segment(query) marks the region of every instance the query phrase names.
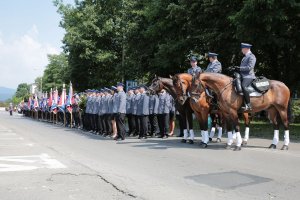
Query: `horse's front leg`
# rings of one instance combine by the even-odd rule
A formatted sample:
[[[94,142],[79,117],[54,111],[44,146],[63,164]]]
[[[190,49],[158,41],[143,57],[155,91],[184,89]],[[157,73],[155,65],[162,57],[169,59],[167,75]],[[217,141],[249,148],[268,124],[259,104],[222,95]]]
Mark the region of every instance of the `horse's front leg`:
[[[245,127],[245,131],[244,138],[242,144],[244,146],[246,146],[249,138],[250,126],[249,128],[250,123],[249,114],[247,113],[243,113]]]
[[[236,114],[232,114],[234,129],[235,127],[236,139],[236,145],[234,149],[234,151],[240,151],[241,149],[242,142],[242,138],[240,133],[240,129],[238,115]]]

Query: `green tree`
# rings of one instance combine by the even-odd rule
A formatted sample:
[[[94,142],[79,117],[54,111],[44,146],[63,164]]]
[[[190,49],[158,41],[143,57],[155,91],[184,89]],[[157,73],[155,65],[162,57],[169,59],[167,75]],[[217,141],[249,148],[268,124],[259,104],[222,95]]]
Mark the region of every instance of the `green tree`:
[[[29,94],[30,86],[26,83],[22,83],[18,85],[16,92],[14,96],[18,98],[23,98],[28,96]]]
[[[253,50],[254,50],[257,56],[258,65],[256,68],[259,74],[263,74],[270,78],[282,81],[288,85],[292,91],[299,89],[300,83],[299,79],[300,73],[298,67],[300,63],[300,13],[300,3],[293,0],[272,0],[268,1],[254,0],[247,0],[239,11],[231,16],[230,19],[235,28],[235,34],[233,35],[237,40],[244,41],[254,44]]]
[[[62,85],[65,83],[69,83],[70,81],[70,74],[68,64],[68,59],[66,54],[62,53],[58,55],[48,55],[49,64],[47,65],[42,78],[42,83],[43,91],[47,91],[49,92],[51,88],[55,88],[56,87],[60,89],[62,89]],[[40,78],[37,78],[36,81],[38,84],[38,86],[40,86],[41,80]]]

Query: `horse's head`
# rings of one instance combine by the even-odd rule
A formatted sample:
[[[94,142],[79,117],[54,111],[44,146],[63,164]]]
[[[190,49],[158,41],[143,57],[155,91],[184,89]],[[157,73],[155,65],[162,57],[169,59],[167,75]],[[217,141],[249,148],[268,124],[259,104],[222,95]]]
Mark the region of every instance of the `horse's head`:
[[[190,89],[188,90],[192,93],[190,94],[199,94],[203,92],[204,91],[204,87],[203,89],[202,84],[200,78],[200,74],[202,73],[198,73],[194,76],[193,77]]]
[[[190,84],[192,77],[191,75],[183,73],[184,74],[177,74],[172,77],[173,81],[174,88],[176,92],[177,96],[177,99],[180,104],[183,105],[188,98],[187,92],[190,85]]]
[[[155,78],[153,79],[151,84],[148,89],[149,89],[151,93],[155,93],[159,92],[163,89],[163,85],[162,82],[161,77],[159,77],[155,75]]]

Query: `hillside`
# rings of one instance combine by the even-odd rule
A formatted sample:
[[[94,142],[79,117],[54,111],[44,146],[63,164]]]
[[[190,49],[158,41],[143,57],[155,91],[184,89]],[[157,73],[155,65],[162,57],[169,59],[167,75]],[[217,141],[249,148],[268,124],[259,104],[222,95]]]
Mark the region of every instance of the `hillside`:
[[[14,95],[15,91],[14,89],[4,87],[0,87],[0,101],[5,101],[10,98]]]

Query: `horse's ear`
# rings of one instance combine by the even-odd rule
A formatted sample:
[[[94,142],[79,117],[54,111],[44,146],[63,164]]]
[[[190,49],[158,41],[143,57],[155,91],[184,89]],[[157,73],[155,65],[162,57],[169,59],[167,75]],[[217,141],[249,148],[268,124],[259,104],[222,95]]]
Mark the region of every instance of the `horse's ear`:
[[[172,79],[173,79],[173,76],[171,75],[168,76]]]

